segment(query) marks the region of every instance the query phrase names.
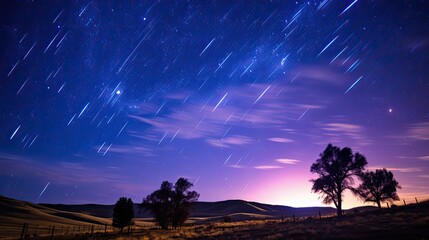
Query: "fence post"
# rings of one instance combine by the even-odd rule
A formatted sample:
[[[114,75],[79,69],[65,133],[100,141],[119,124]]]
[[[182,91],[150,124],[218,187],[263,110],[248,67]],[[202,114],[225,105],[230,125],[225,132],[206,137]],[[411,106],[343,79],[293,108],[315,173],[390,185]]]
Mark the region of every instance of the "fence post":
[[[28,224],[24,223],[22,229],[20,238],[21,240],[25,238],[25,234],[27,226],[27,225]]]
[[[54,234],[55,226],[52,226],[51,235],[51,240],[53,240]]]
[[[417,205],[419,203],[416,197],[415,198]]]
[[[387,203],[386,201],[387,208],[390,208],[389,205],[388,201]]]
[[[321,220],[322,219],[320,210],[319,212],[319,219]]]
[[[36,225],[35,231],[34,235],[35,234],[36,237],[37,235],[38,229],[38,225]]]
[[[293,221],[295,224],[296,221],[294,213],[293,216]]]
[[[94,225],[91,225],[91,236],[93,234],[94,230]]]
[[[105,236],[107,233],[107,224],[105,224],[105,229],[104,227]]]
[[[406,206],[405,198],[404,200],[403,198],[404,206]]]

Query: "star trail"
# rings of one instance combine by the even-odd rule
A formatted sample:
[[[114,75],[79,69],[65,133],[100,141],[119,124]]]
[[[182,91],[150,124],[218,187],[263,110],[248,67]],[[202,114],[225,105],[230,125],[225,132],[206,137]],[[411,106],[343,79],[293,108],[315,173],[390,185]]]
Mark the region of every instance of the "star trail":
[[[128,196],[138,203],[164,180],[173,181],[183,176],[193,182],[203,201],[241,199],[295,206],[322,205],[317,195],[311,193],[310,166],[328,143],[350,148],[367,156],[369,169],[385,167],[393,171],[403,188],[398,192],[401,198],[428,197],[429,159],[429,10],[427,1],[366,1],[360,0],[284,1],[81,1],[0,1],[0,92],[0,194],[29,201],[55,203],[113,203],[118,197]],[[347,196],[346,207],[363,204],[351,196]]]

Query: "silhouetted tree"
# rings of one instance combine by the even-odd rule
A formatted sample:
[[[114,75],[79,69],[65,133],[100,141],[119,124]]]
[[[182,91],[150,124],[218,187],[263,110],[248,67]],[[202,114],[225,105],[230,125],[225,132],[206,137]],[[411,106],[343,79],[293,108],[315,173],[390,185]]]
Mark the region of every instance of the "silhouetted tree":
[[[167,229],[170,225],[173,212],[172,200],[173,196],[172,185],[169,181],[164,181],[161,185],[160,189],[156,191],[149,195],[145,198],[143,200],[142,206],[146,207],[152,213],[154,217],[161,227],[163,229]]]
[[[333,203],[337,209],[337,215],[342,217],[342,202],[343,192],[347,189],[354,191],[353,184],[354,184],[353,177],[361,175],[367,163],[366,157],[358,153],[353,154],[351,149],[347,147],[341,149],[341,148],[329,144],[324,151],[320,154],[320,158],[313,163],[310,169],[312,173],[318,173],[319,178],[310,180],[313,184],[312,191],[316,193],[321,193],[323,197],[323,204],[329,204]]]
[[[131,225],[132,218],[134,217],[134,212],[133,208],[134,204],[130,198],[121,197],[116,203],[114,207],[112,223],[112,226],[116,227],[121,229],[121,233],[125,226]]]
[[[188,219],[191,206],[193,202],[198,200],[199,194],[194,191],[188,191],[194,185],[184,178],[179,178],[176,182],[173,190],[173,186],[169,181],[164,181],[161,185],[160,189],[154,192],[143,199],[142,206],[147,208],[153,215],[156,220],[163,229],[168,229],[170,225],[175,228],[182,226],[184,222]]]
[[[400,200],[396,192],[397,188],[401,188],[398,183],[393,176],[393,173],[384,169],[376,169],[375,172],[371,171],[364,172],[360,175],[361,183],[357,190],[358,195],[366,202],[372,202],[377,203],[378,207],[381,208],[381,203],[387,201]]]
[[[184,178],[179,178],[176,182],[174,186],[173,199],[173,209],[172,224],[173,228],[181,227],[186,220],[187,220],[189,216],[192,203],[198,200],[199,194],[195,191],[188,191],[194,185]]]

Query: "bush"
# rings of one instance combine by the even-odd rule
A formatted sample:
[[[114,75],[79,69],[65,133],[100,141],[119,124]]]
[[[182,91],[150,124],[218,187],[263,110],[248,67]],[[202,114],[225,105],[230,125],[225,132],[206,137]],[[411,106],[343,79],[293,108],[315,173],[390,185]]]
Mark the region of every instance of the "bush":
[[[116,203],[114,207],[112,223],[112,227],[113,226],[117,228],[120,228],[122,233],[124,227],[131,225],[132,221],[132,219],[134,216],[134,212],[133,208],[134,204],[130,198],[121,197]]]

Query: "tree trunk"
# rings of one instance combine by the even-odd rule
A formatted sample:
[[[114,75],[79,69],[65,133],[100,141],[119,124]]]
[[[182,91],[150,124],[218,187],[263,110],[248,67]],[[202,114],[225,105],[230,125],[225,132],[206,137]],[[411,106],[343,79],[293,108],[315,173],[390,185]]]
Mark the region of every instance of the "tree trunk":
[[[380,200],[376,200],[376,202],[379,208],[381,208],[381,204]]]
[[[337,208],[337,216],[342,216],[342,205],[340,201]]]
[[[338,194],[338,198],[337,205],[338,203],[337,210],[337,216],[342,216],[343,212],[342,211],[342,196],[341,192],[342,193],[340,188],[339,187]]]

